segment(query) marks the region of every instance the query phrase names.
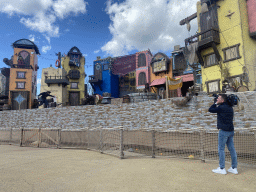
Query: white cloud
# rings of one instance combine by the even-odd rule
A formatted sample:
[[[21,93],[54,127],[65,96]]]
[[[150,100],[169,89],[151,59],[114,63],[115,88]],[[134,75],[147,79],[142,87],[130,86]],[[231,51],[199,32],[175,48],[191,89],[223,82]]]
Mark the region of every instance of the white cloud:
[[[34,1],[28,0],[0,0],[0,11],[9,15],[12,16],[16,14],[21,16],[20,22],[32,30],[37,31],[44,34],[48,37],[59,37],[59,28],[56,24],[57,19],[62,19],[72,14],[76,15],[80,13],[86,13],[86,7],[87,3],[83,0],[71,0],[73,1],[67,0],[32,0]]]
[[[51,46],[43,46],[42,48],[42,52],[45,53],[50,50],[51,50]]]
[[[31,34],[29,36],[29,40],[33,42],[35,42],[35,35]]]
[[[106,11],[112,21],[109,27],[110,32],[112,35],[112,39],[105,44],[101,49],[111,55],[116,56],[126,54],[133,49],[142,50],[147,50],[148,48],[152,51],[165,51],[172,50],[175,44],[184,45],[184,39],[189,36],[188,32],[185,26],[179,26],[179,21],[191,15],[196,12],[196,4],[198,0],[174,0],[170,1],[164,0],[127,0],[121,3],[114,3],[108,0]],[[197,24],[196,19],[191,22],[192,31],[190,33],[192,36],[197,30]]]
[[[87,54],[83,54],[84,57],[87,57],[89,55]]]
[[[99,53],[100,50],[95,50],[94,53],[95,54]]]
[[[37,81],[37,85],[40,84],[41,84],[41,78],[38,78]]]

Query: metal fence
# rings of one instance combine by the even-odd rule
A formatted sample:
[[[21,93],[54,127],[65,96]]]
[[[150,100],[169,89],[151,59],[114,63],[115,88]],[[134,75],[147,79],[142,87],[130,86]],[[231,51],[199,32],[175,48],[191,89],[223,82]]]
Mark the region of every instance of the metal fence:
[[[16,144],[25,147],[40,147],[63,148],[73,148],[93,150],[107,154],[111,154],[120,158],[149,157],[172,157],[187,158],[204,160],[218,160],[218,130],[212,130],[201,128],[194,129],[170,130],[166,131],[154,129],[146,129],[132,130],[124,129],[120,126],[115,128],[98,128],[90,129],[88,128],[76,130],[48,129],[11,129],[13,128],[0,129],[0,144]],[[240,129],[235,129],[234,142],[238,158],[238,163],[251,166],[256,166],[256,128],[242,128]],[[230,154],[226,146],[226,161],[231,162]]]

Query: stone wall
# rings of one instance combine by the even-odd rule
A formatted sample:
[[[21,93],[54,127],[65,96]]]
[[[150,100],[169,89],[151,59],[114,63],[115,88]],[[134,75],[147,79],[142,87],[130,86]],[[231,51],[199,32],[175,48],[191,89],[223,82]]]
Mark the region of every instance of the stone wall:
[[[116,104],[106,105],[96,105],[74,106],[40,109],[30,109],[22,110],[0,111],[0,128],[6,128],[10,127],[15,128],[25,127],[23,128],[51,128],[74,129],[78,129],[88,127],[108,127],[123,126],[130,129],[148,128],[165,129],[178,129],[202,127],[212,129],[216,129],[216,114],[209,113],[208,110],[213,101],[213,97],[208,97],[206,93],[202,92],[197,96],[193,98],[188,104],[188,106],[181,108],[176,106],[172,103],[172,99],[153,100],[136,103],[125,103],[117,102]],[[249,91],[244,93],[235,93],[239,95],[244,108],[242,111],[242,105],[234,107],[235,114],[234,123],[236,128],[251,127],[256,127],[256,123],[255,119],[256,115],[256,92]]]

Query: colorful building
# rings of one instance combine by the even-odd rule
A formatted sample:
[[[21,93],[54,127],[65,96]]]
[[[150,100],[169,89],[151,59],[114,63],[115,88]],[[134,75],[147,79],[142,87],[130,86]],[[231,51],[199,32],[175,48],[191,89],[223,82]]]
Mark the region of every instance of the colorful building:
[[[32,41],[25,39],[21,39],[16,41],[12,44],[14,49],[14,54],[10,60],[5,58],[4,61],[7,65],[11,67],[9,77],[9,99],[8,104],[12,107],[10,108],[14,110],[21,109],[31,109],[33,106],[36,98],[37,88],[37,70],[39,69],[38,64],[38,60],[37,55],[40,54],[38,48]]]
[[[194,83],[201,84],[201,72],[200,74],[201,67],[199,63],[193,63],[189,64],[189,62],[186,58],[184,54],[184,47],[175,46],[174,50],[172,53],[173,73],[173,77],[176,78],[182,78],[182,82],[183,82],[182,88],[179,88],[177,94],[178,97],[182,96],[186,96],[187,92],[188,92],[188,88],[194,85]],[[195,79],[194,76],[194,70],[195,72]]]
[[[196,54],[202,67],[202,80],[203,90],[209,93],[216,93],[224,91],[224,84],[226,83],[230,86],[232,86],[238,90],[242,88],[241,90],[254,90],[256,82],[256,70],[255,66],[256,58],[256,32],[256,20],[255,15],[256,5],[255,0],[250,0],[246,1],[242,0],[227,0],[223,1],[217,0],[202,0],[197,3],[197,13],[190,16],[179,23],[182,24],[187,23],[192,19],[197,17],[198,23],[198,33],[195,35],[185,40],[186,47],[190,46],[190,48],[197,46]]]
[[[138,90],[142,90],[145,89],[145,84],[150,84],[150,64],[153,56],[150,50],[145,50],[147,51],[144,51],[136,53],[136,85]]]
[[[118,75],[119,77],[119,97],[123,97],[125,95],[136,92],[136,54],[130,54],[132,55],[128,55],[117,57],[116,56],[113,60],[113,74]]]
[[[67,96],[68,104],[72,106],[80,105],[81,103],[81,99],[84,98],[85,94],[85,87],[86,85],[84,84],[85,80],[85,69],[84,67],[85,63],[85,59],[80,51],[77,47],[72,47],[66,56],[61,58],[61,63],[60,63],[67,73],[67,76],[69,80],[69,85],[67,85]]]
[[[113,73],[113,66],[112,68],[113,59],[110,57],[104,59],[100,59],[100,57],[98,57],[97,60],[95,60],[93,64],[94,68],[94,75],[90,76],[89,77],[89,82],[91,85],[93,89],[95,94],[104,95],[102,94],[106,92],[111,94],[111,97],[118,98],[119,96],[119,76],[114,74]]]
[[[41,82],[40,93],[48,91],[52,92],[51,93],[51,95],[55,96],[57,105],[58,104],[62,104],[62,106],[63,106],[67,105],[68,101],[68,97],[67,85],[69,85],[69,81],[67,77],[67,72],[62,68],[58,68],[56,69],[51,66],[51,67],[42,69]],[[43,107],[43,106],[44,105],[40,106]]]
[[[152,59],[150,65],[151,65],[150,70],[151,83],[150,81],[151,92],[156,93],[156,94],[161,96],[161,97],[165,98],[166,84],[166,76],[171,78],[173,77],[172,70],[172,59],[171,59],[166,55],[164,53],[160,53],[160,52],[156,54],[155,54]],[[172,91],[170,91],[169,96],[172,97],[175,93]]]

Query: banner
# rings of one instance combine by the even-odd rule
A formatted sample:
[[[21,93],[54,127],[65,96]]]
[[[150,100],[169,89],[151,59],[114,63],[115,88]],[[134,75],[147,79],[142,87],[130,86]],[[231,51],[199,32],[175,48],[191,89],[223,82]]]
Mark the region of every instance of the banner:
[[[167,76],[168,89],[171,90],[175,90],[182,87],[183,85],[182,78],[175,79],[168,77]]]

